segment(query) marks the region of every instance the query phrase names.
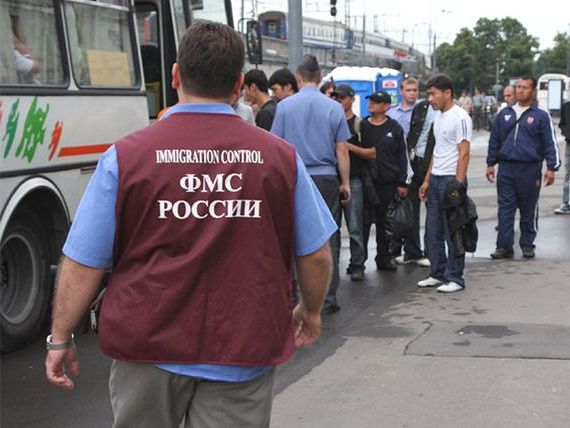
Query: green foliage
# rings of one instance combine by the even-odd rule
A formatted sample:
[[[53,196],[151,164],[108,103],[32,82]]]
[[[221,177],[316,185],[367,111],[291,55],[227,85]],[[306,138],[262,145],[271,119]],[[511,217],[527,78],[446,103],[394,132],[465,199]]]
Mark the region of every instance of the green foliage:
[[[436,51],[438,71],[448,73],[455,83],[457,90],[479,88],[483,90],[490,90],[496,82],[498,72],[498,82],[502,85],[506,84],[510,78],[525,74],[534,74],[535,70],[534,58],[538,48],[538,39],[528,34],[526,29],[518,20],[509,17],[500,19],[479,18],[473,30],[464,28],[459,31],[452,45],[448,44],[441,44]]]
[[[570,34],[562,33],[558,33],[554,39],[555,44],[553,48],[544,50],[541,54],[536,63],[537,73],[540,75],[547,73],[558,73],[567,74],[567,65],[568,57],[570,54]]]

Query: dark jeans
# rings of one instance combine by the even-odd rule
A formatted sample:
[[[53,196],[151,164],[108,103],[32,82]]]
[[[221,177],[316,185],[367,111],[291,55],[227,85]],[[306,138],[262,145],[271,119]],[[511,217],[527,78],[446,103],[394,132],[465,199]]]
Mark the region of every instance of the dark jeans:
[[[520,238],[519,243],[521,247],[533,247],[537,232],[535,227],[537,206],[541,184],[541,163],[501,162],[499,166],[497,176],[498,222],[497,248],[512,248],[514,241],[514,221],[517,208],[520,212]]]
[[[351,192],[352,196],[350,202],[346,205],[341,205],[341,209],[345,216],[350,239],[350,264],[349,266],[351,270],[357,269],[364,270],[365,252],[363,239],[364,205],[362,180],[358,177],[351,177],[350,182]]]
[[[452,281],[460,285],[465,286],[463,275],[465,260],[465,255],[458,256],[449,231],[449,227],[446,214],[443,203],[444,203],[445,188],[447,183],[455,180],[455,176],[436,176],[432,175],[430,179],[430,183],[428,191],[426,229],[426,241],[428,245],[428,255],[431,265],[431,269],[430,276],[444,282],[448,282]],[[446,243],[448,252],[446,258]]]
[[[407,198],[411,199],[414,212],[414,229],[411,235],[402,240],[394,240],[391,244],[390,254],[394,257],[401,255],[402,243],[403,242],[405,260],[412,260],[424,257],[424,253],[421,248],[420,231],[420,215],[421,203],[418,192],[425,177],[425,169],[423,165],[423,158],[415,158],[411,163],[414,174],[411,182],[408,188],[408,194]],[[424,248],[426,248],[425,243],[425,232],[424,235]]]
[[[334,175],[312,175],[311,177],[322,196],[330,211],[335,221],[340,228],[341,216],[339,194],[339,187],[340,185],[338,176]],[[329,239],[329,243],[333,259],[333,273],[331,282],[324,304],[325,309],[336,303],[336,294],[339,283],[339,264],[340,242],[340,229]]]

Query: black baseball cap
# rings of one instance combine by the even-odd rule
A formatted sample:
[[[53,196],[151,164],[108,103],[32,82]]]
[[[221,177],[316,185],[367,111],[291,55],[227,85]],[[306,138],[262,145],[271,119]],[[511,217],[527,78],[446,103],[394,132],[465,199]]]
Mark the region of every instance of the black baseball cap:
[[[366,97],[366,98],[375,103],[386,103],[391,104],[392,100],[390,95],[386,92],[382,90],[378,91],[377,91],[370,95]]]
[[[332,93],[331,95],[343,98],[346,97],[352,97],[356,94],[355,93],[351,86],[347,85],[338,85]]]

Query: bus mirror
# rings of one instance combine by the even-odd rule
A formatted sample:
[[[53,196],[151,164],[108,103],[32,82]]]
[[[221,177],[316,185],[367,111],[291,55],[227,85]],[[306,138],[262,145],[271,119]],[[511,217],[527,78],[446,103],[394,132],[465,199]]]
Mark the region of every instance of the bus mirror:
[[[258,65],[262,63],[262,46],[261,31],[259,22],[255,20],[247,21],[245,39],[246,37],[246,45],[249,62],[254,65]]]

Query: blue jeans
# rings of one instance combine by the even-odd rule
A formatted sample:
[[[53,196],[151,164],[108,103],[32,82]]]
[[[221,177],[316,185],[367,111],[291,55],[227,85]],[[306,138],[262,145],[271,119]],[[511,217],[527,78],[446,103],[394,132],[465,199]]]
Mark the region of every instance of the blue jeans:
[[[364,200],[362,180],[358,177],[351,177],[350,184],[352,196],[350,202],[346,205],[340,205],[345,217],[350,239],[350,269],[357,269],[364,270],[364,266],[366,254],[364,246],[363,231],[364,211]]]
[[[428,192],[427,207],[426,232],[426,241],[428,248],[427,252],[431,265],[431,269],[430,276],[444,282],[448,282],[452,281],[462,286],[466,286],[463,276],[465,261],[465,255],[458,256],[450,235],[448,222],[444,206],[444,199],[446,184],[455,180],[455,176],[437,176],[431,175]],[[446,243],[448,252],[446,257],[445,247]]]
[[[567,142],[565,153],[565,163],[564,161],[565,168],[565,172],[563,184],[563,193],[562,200],[564,204],[568,205],[570,201],[570,141]]]

